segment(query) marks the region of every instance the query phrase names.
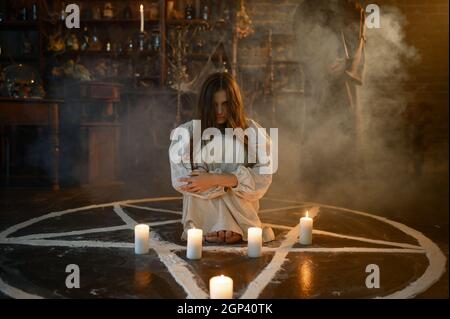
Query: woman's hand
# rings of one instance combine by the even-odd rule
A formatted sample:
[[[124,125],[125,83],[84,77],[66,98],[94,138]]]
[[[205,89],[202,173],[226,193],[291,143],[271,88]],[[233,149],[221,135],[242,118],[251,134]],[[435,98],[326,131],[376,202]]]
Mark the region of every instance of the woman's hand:
[[[230,187],[234,187],[238,185],[238,181],[235,175],[231,174],[216,174],[199,171],[193,171],[189,176],[191,177],[179,178],[178,181],[181,182],[186,182],[189,184],[179,187],[183,191],[194,193],[200,193],[206,191],[211,188],[217,186]]]
[[[199,172],[195,171],[188,175],[191,177],[179,178],[178,181],[181,182],[187,182],[188,184],[179,188],[183,191],[194,193],[198,193],[203,192],[218,185],[216,177],[218,175],[200,171]]]

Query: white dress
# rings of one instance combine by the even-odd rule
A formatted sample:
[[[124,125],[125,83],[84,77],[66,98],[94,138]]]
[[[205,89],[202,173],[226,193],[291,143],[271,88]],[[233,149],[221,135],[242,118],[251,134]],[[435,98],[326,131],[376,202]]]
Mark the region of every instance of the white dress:
[[[225,230],[230,230],[241,235],[244,241],[247,241],[247,231],[249,227],[258,227],[262,228],[263,243],[276,239],[273,230],[269,227],[263,226],[258,216],[259,206],[259,201],[267,191],[272,181],[272,174],[260,174],[260,169],[267,165],[258,161],[252,166],[245,163],[225,163],[208,160],[202,162],[202,167],[207,168],[208,172],[233,174],[237,177],[238,183],[234,188],[216,186],[202,193],[190,193],[180,190],[180,186],[186,183],[176,181],[181,177],[186,177],[192,171],[189,163],[175,163],[170,161],[172,186],[183,195],[183,210],[182,221],[184,230],[181,239],[187,240],[187,230],[194,227],[202,229],[204,235],[210,232]],[[185,158],[189,156],[189,145],[180,139],[172,142],[170,148],[175,147],[179,150],[178,154]],[[235,155],[243,155],[239,152],[247,152],[242,142],[236,142]],[[179,126],[188,130],[191,137],[193,133],[193,120]],[[264,134],[264,146],[270,151],[271,141],[269,134]],[[248,120],[249,127],[256,129],[261,128],[254,120]],[[226,136],[222,134],[223,142]],[[260,138],[257,143],[262,144]],[[207,143],[206,147],[213,143]]]

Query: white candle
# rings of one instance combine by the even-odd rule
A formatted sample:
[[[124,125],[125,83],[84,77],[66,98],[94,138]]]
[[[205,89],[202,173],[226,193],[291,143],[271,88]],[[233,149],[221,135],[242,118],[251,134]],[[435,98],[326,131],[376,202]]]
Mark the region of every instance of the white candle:
[[[248,229],[248,256],[251,257],[259,257],[261,256],[262,244],[262,229],[258,227],[251,227],[249,228]]]
[[[145,224],[139,224],[135,226],[135,253],[138,254],[145,254],[148,252],[149,248],[149,226]]]
[[[229,277],[222,275],[218,276],[216,276],[211,278],[209,283],[210,295],[210,299],[232,299],[233,297],[233,280]]]
[[[308,212],[307,210],[306,216],[301,218],[300,219],[300,226],[299,243],[303,245],[311,245],[312,241],[313,222],[312,218],[308,217]]]
[[[140,32],[144,32],[144,8],[142,4],[140,6]]]
[[[193,228],[188,230],[187,235],[187,258],[190,259],[200,259],[202,256],[202,245],[203,233],[202,229],[197,229]]]

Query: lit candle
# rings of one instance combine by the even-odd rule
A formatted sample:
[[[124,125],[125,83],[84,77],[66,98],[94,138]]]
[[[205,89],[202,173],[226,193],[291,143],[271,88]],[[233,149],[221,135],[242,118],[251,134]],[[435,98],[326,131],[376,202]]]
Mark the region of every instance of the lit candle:
[[[301,218],[300,219],[300,226],[299,243],[303,245],[310,245],[312,242],[313,221],[313,219],[312,218],[308,217],[308,211],[307,211],[306,216]]]
[[[251,257],[259,257],[261,256],[262,244],[262,229],[258,227],[251,227],[249,228],[248,229],[248,256]]]
[[[138,254],[145,254],[148,252],[149,248],[149,226],[145,224],[139,224],[135,226],[135,253]]]
[[[233,280],[229,277],[222,275],[218,276],[216,276],[211,278],[209,283],[210,295],[210,299],[232,299],[233,295]]]
[[[202,229],[197,229],[193,228],[188,230],[187,235],[187,258],[190,259],[200,259],[202,256],[202,245],[203,233]]]
[[[142,4],[140,6],[140,32],[144,32],[144,8]]]

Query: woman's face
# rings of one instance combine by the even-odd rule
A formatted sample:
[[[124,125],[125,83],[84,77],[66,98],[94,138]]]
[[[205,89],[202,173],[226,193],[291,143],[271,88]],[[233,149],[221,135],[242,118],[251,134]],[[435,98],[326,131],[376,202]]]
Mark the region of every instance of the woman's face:
[[[227,114],[228,104],[226,92],[223,90],[218,90],[214,95],[213,101],[215,110],[216,123],[219,124],[225,124],[227,121]]]

